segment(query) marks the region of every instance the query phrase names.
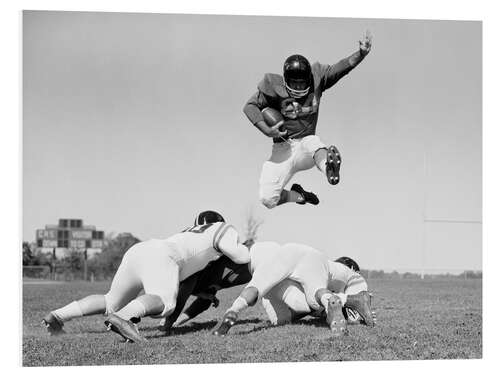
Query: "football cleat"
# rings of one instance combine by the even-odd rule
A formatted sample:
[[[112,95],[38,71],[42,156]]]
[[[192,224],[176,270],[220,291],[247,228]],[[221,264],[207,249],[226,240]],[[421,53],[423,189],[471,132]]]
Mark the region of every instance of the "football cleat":
[[[42,324],[47,330],[47,331],[50,336],[56,336],[62,334],[66,333],[65,332],[62,327],[63,327],[64,323],[57,318],[52,312],[49,312],[42,320]]]
[[[327,179],[330,184],[335,185],[340,182],[340,177],[339,175],[341,163],[341,156],[337,148],[332,145],[327,150],[326,169],[326,173]]]
[[[313,205],[317,205],[319,203],[319,199],[318,198],[314,193],[305,191],[299,184],[293,184],[291,188],[289,190],[294,191],[301,195],[304,199],[304,201],[295,203],[303,205],[309,203]]]
[[[371,310],[371,296],[367,291],[363,291],[354,295],[348,295],[344,306],[357,312],[361,317],[366,325],[372,327],[375,325],[375,320],[373,314]]]
[[[328,306],[326,313],[326,319],[332,333],[334,337],[341,337],[347,334],[347,324],[342,311],[342,305],[341,300],[337,295],[332,295],[328,301]]]
[[[237,314],[233,311],[229,311],[225,313],[221,322],[215,329],[212,333],[216,336],[220,336],[222,337],[226,335],[231,328],[236,322],[237,318]]]
[[[108,331],[112,331],[118,334],[124,338],[128,342],[142,343],[148,341],[140,335],[136,325],[130,321],[125,320],[121,318],[114,314],[110,314],[104,323]]]

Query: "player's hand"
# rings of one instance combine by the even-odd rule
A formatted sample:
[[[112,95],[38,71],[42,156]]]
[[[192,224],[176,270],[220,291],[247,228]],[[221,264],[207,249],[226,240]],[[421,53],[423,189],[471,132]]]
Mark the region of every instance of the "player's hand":
[[[287,131],[280,131],[279,128],[282,124],[277,124],[273,126],[268,128],[269,129],[266,133],[267,136],[273,138],[279,137],[283,137],[287,135]]]
[[[360,52],[362,56],[365,56],[370,52],[372,44],[372,35],[370,31],[368,30],[367,30],[363,39],[359,41],[359,46]]]
[[[255,242],[255,240],[251,238],[248,239],[243,242],[243,245],[250,249],[253,245]]]
[[[176,328],[185,323],[190,319],[188,315],[184,313],[183,312],[173,324],[172,323],[172,328]]]

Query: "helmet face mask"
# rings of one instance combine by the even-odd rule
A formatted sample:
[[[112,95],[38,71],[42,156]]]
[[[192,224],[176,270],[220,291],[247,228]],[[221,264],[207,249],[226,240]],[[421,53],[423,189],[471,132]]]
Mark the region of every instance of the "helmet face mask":
[[[304,56],[298,55],[292,55],[285,60],[283,71],[285,86],[290,96],[294,98],[301,98],[308,94],[312,79],[311,67],[308,61]]]
[[[217,222],[225,222],[224,218],[218,212],[208,210],[210,211],[204,211],[200,213],[196,216],[194,224],[196,225],[200,225],[209,224]]]

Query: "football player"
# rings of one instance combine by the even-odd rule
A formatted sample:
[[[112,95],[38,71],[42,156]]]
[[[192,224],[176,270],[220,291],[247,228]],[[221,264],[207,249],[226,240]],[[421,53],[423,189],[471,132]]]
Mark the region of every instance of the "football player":
[[[370,311],[371,305],[371,295],[367,293],[368,287],[365,279],[359,273],[359,266],[354,260],[348,257],[342,257],[334,261],[328,260],[329,272],[328,289],[340,296],[342,296],[345,301],[342,311],[344,316],[350,324],[360,323],[370,326],[375,325],[376,319],[376,315],[374,311]],[[292,322],[314,313],[318,317],[324,316],[325,311],[313,312],[307,303],[304,292],[300,284],[287,278],[277,285],[267,294],[262,298],[262,304],[272,325],[278,325]],[[347,296],[361,294],[363,298],[347,298]]]
[[[183,324],[197,316],[208,309],[212,305],[217,308],[219,301],[216,296],[219,290],[245,284],[249,282],[252,276],[249,269],[249,264],[237,264],[226,256],[222,256],[215,261],[210,263],[205,269],[191,276],[180,284],[177,300],[176,307],[173,313],[160,321],[159,330],[169,333],[171,329]],[[190,295],[196,296],[196,298],[183,312],[183,309]]]
[[[305,191],[299,184],[293,184],[289,191],[284,188],[296,172],[309,169],[315,166],[326,176],[329,183],[336,186],[340,180],[339,173],[342,159],[338,150],[335,146],[326,147],[316,134],[319,106],[323,92],[334,85],[360,63],[372,49],[372,35],[367,31],[365,36],[359,43],[359,50],[334,65],[321,64],[317,62],[311,65],[305,57],[297,54],[292,55],[285,60],[282,75],[267,73],[258,85],[258,90],[246,103],[243,110],[248,119],[265,135],[274,139],[271,156],[263,165],[260,177],[259,198],[268,209],[289,202],[294,202],[302,205],[307,203],[316,205],[320,202],[314,193]],[[270,126],[266,123],[263,112],[267,108],[276,110],[281,113],[284,119],[283,125],[279,122]]]
[[[350,305],[356,305],[356,309],[367,309],[363,294],[359,294],[348,297],[342,293],[338,294],[331,292],[328,288],[330,270],[328,260],[325,254],[313,248],[306,245],[290,243],[282,246],[274,242],[256,242],[250,249],[250,266],[252,274],[252,278],[248,284],[225,313],[222,319],[214,330],[214,334],[218,336],[224,336],[236,322],[239,313],[250,306],[255,305],[259,298],[265,296],[277,285],[284,280],[289,279],[299,283],[302,288],[306,302],[310,310],[326,311],[326,320],[334,336],[343,336],[346,332],[346,322],[341,309],[346,303],[347,298],[351,299]],[[365,314],[368,321],[372,315]]]
[[[234,227],[226,223],[221,215],[213,211],[205,211],[198,215],[193,226],[164,240],[153,239],[135,244],[125,253],[107,294],[103,295],[91,295],[50,312],[42,321],[50,335],[62,333],[63,324],[71,319],[83,316],[106,313],[107,317],[105,323],[108,329],[117,333],[128,341],[141,342],[146,340],[139,334],[136,324],[142,317],[149,316],[160,318],[166,317],[173,312],[175,308],[179,282],[185,279],[206,267],[208,263],[225,255],[238,264],[249,263],[249,252],[247,247],[239,243],[239,235]],[[138,296],[143,289],[145,294]]]

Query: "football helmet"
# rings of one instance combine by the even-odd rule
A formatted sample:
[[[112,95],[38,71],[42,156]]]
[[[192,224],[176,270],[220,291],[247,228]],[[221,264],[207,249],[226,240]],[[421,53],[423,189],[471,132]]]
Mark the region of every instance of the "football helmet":
[[[198,214],[195,219],[194,225],[200,225],[218,222],[225,222],[224,218],[217,212],[208,210],[209,211],[204,211]]]
[[[312,80],[312,75],[310,63],[304,56],[296,54],[290,56],[285,60],[283,70],[283,75],[286,89],[292,98],[301,98],[308,94]]]
[[[334,261],[343,264],[349,268],[355,271],[355,272],[359,272],[360,270],[360,268],[358,264],[352,259],[344,256],[337,259]]]

